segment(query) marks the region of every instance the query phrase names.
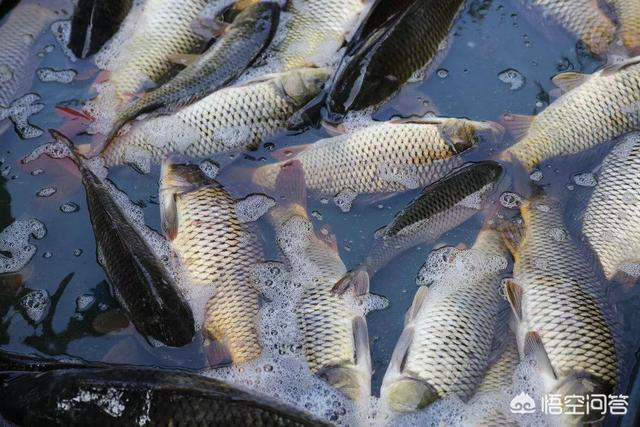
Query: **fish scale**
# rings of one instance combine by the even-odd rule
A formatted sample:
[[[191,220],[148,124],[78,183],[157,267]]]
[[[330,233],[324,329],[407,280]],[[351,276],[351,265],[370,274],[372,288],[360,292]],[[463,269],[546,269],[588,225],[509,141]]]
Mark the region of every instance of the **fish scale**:
[[[334,196],[345,191],[362,194],[406,191],[408,186],[415,188],[432,183],[463,163],[458,154],[476,145],[481,128],[489,128],[491,124],[455,119],[441,119],[440,123],[386,123],[373,125],[347,134],[325,139],[303,147],[302,151],[286,160],[300,160],[305,173],[307,188],[328,196]],[[268,189],[273,189],[282,162],[257,168],[253,177],[254,182]],[[459,131],[462,135],[451,136]],[[400,175],[400,179],[393,176]]]
[[[532,170],[539,163],[557,156],[576,154],[636,129],[640,126],[640,56],[597,72],[590,76],[573,73],[569,74],[575,80],[571,84],[579,84],[561,97],[534,118],[521,140],[507,150],[528,169]],[[553,80],[562,80],[562,73]],[[507,122],[511,119],[507,116]]]
[[[173,55],[180,54],[195,53],[203,47],[203,40],[192,30],[192,25],[208,3],[208,0],[183,0],[179,2],[175,0],[147,0],[143,6],[143,10],[136,23],[136,28],[123,44],[115,61],[115,67],[111,71],[110,82],[115,89],[116,96],[120,100],[126,100],[133,94],[140,93],[149,81],[157,83],[164,79],[175,68],[175,64],[170,60]]]
[[[616,28],[613,22],[598,5],[598,1],[590,0],[576,0],[568,1],[546,0],[524,0],[534,7],[540,9],[545,15],[550,17],[584,42],[593,54],[602,55],[606,53],[614,38]]]
[[[195,188],[171,189],[172,183],[178,180],[183,172],[173,166],[163,164],[163,184],[161,195],[163,208],[167,199],[174,196],[175,202],[177,233],[171,244],[186,271],[190,286],[195,289],[206,288],[214,291],[205,308],[204,328],[210,336],[223,343],[228,350],[234,363],[239,364],[258,357],[262,351],[256,325],[258,310],[258,295],[253,283],[253,266],[263,258],[261,247],[248,226],[240,222],[235,211],[235,201],[219,186],[206,178],[201,172],[196,172]]]
[[[468,401],[482,379],[488,365],[495,334],[501,320],[498,313],[502,306],[499,270],[487,272],[463,273],[461,280],[464,285],[460,288],[446,289],[451,285],[447,280],[448,275],[444,276],[443,283],[436,279],[429,287],[429,292],[424,287],[418,292],[408,315],[403,336],[399,341],[384,379],[382,393],[394,409],[402,412],[422,408],[439,398],[455,396]],[[508,253],[506,248],[500,245],[500,236],[496,231],[489,230],[481,232],[472,249],[487,263],[491,257],[505,258]],[[448,258],[451,264],[446,267],[448,271],[456,271],[456,250],[448,247]]]
[[[617,16],[620,28],[620,34],[624,45],[627,50],[635,54],[640,53],[640,0],[607,0],[612,6]]]
[[[590,246],[596,253],[607,278],[612,279],[624,262],[633,263],[640,261],[640,229],[636,226],[640,221],[640,204],[636,195],[640,193],[640,135],[632,134],[626,138],[607,156],[603,162],[598,184],[592,194],[585,211],[582,230],[584,235]]]
[[[272,75],[264,80],[219,90],[203,99],[172,114],[135,122],[129,132],[118,137],[106,147],[101,155],[107,166],[111,166],[124,163],[132,152],[142,152],[150,162],[159,162],[163,155],[171,153],[178,153],[200,158],[207,157],[220,153],[241,151],[246,148],[253,149],[265,137],[284,127],[290,116],[318,93],[327,74],[323,69],[299,69],[287,73]]]
[[[273,48],[273,56],[282,71],[311,66],[326,66],[344,42],[347,35],[357,24],[358,17],[363,11],[366,0],[293,0],[288,2],[285,11],[291,14],[291,18],[285,25],[285,35],[282,41]]]
[[[591,259],[565,234],[556,232],[565,229],[558,201],[547,197],[542,197],[526,203],[521,207],[521,214],[524,221],[523,229],[506,233],[507,240],[512,242],[515,261],[513,282],[522,291],[522,297],[513,296],[520,291],[507,291],[517,317],[518,327],[517,335],[520,353],[546,361],[545,352],[553,372],[549,372],[545,363],[538,360],[538,370],[544,382],[545,392],[565,394],[586,394],[592,386],[591,392],[607,394],[614,391],[618,383],[620,364],[618,357],[620,353],[619,324],[607,299],[604,281]],[[533,353],[525,354],[529,331],[539,335],[541,349],[537,347]],[[590,376],[591,386],[582,383],[580,375]],[[518,300],[522,308],[517,310]]]
[[[2,40],[2,47],[0,51],[0,107],[9,107],[12,101],[29,90],[33,72],[38,60],[34,52],[30,52],[36,39],[48,24],[57,18],[54,12],[43,6],[24,3],[16,6],[11,12],[8,18],[0,27],[0,40]]]

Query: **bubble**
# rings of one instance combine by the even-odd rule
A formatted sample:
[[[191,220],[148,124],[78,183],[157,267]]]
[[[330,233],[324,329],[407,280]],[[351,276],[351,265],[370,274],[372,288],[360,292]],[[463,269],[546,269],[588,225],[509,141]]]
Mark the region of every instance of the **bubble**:
[[[347,213],[351,210],[352,204],[358,194],[352,191],[342,191],[333,198],[334,202],[336,206],[338,206],[343,213]]]
[[[244,223],[256,221],[276,205],[275,200],[264,195],[251,195],[243,199],[236,202],[235,206],[236,214],[239,220]]]
[[[200,168],[205,175],[211,179],[215,179],[219,171],[219,166],[214,162],[210,160],[205,160],[200,163]]]
[[[42,129],[34,126],[29,123],[29,118],[33,115],[39,112],[44,108],[44,104],[38,103],[40,96],[35,94],[28,94],[14,101],[9,108],[5,109],[0,107],[0,119],[7,117],[12,121],[19,136],[24,139],[31,139],[41,136],[43,133]]]
[[[585,173],[580,173],[573,175],[572,179],[575,184],[582,187],[595,187],[598,183],[596,175],[592,173],[588,172],[583,172]]]
[[[76,300],[76,311],[81,312],[82,312],[86,311],[92,307],[96,300],[94,296],[86,294],[82,295],[80,295]]]
[[[37,176],[40,175],[45,172],[44,171],[43,169],[36,169],[31,172],[32,177],[33,176]]]
[[[71,83],[74,79],[77,74],[76,70],[55,70],[51,68],[39,68],[36,72],[38,78],[43,82],[55,82],[65,84]]]
[[[514,90],[513,91],[521,89],[525,84],[526,80],[524,76],[518,71],[514,69],[506,69],[498,74],[499,80],[506,84],[510,84],[510,90]]]
[[[500,197],[500,203],[505,207],[511,209],[518,209],[522,203],[522,197],[516,193],[510,192],[504,192]]]
[[[48,143],[35,148],[33,151],[22,159],[22,163],[27,164],[38,159],[38,158],[44,154],[52,158],[57,159],[73,156],[69,149],[64,143],[60,142],[54,142],[52,143]]]
[[[47,251],[43,253],[43,258],[45,259],[49,259],[53,257],[53,253],[49,251]]]
[[[79,207],[76,203],[72,202],[67,202],[63,204],[60,207],[61,212],[66,213],[71,213],[78,212],[80,208]]]
[[[50,306],[50,300],[48,292],[45,290],[35,290],[22,297],[20,301],[20,304],[29,320],[36,324],[40,323],[47,316]]]
[[[311,212],[311,215],[312,217],[319,221],[322,221],[323,217],[321,213],[319,211],[315,210]]]
[[[566,241],[568,237],[567,231],[561,228],[552,228],[548,230],[548,235],[554,239],[554,240],[559,242],[564,241]]]
[[[80,249],[74,249],[73,254],[74,256],[78,257],[82,255],[83,251]]]
[[[530,179],[535,182],[538,182],[542,180],[544,176],[542,171],[541,171],[537,169],[530,174]]]
[[[436,73],[439,78],[444,79],[448,77],[449,73],[449,71],[441,68],[442,69],[438,69]]]
[[[57,192],[57,189],[53,187],[45,187],[36,193],[37,196],[40,197],[46,198],[51,196]]]
[[[9,67],[5,64],[0,64],[0,83],[5,83],[11,81],[13,78],[13,73],[10,67]]]
[[[42,239],[46,234],[46,230],[44,224],[37,220],[33,219],[24,221],[16,221],[11,224],[0,233],[0,251],[8,253],[9,257],[0,253],[0,273],[16,272],[23,268],[32,258],[36,252],[36,246],[29,243],[29,237],[32,236],[37,239]]]

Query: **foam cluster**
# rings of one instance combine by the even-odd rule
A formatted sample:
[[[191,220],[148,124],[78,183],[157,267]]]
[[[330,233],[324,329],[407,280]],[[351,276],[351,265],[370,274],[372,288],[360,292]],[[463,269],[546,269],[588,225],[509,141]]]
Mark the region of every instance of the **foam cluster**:
[[[10,256],[6,256],[0,253],[0,273],[10,273],[19,271],[29,262],[36,253],[37,247],[29,242],[31,236],[37,239],[42,239],[46,234],[46,229],[43,223],[35,219],[16,221],[11,224],[0,233],[0,252],[6,252]]]

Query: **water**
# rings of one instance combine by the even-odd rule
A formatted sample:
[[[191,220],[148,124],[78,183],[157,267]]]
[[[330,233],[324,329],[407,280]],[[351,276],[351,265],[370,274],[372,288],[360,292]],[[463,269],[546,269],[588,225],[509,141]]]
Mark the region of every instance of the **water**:
[[[74,120],[55,111],[57,103],[77,107],[95,95],[89,91],[97,70],[92,60],[74,60],[61,47],[47,25],[41,35],[34,34],[29,55],[37,58],[24,73],[28,81],[27,90],[13,98],[35,93],[44,107],[28,118],[30,126],[21,121],[22,138],[7,119],[0,122],[0,156],[8,172],[0,177],[0,230],[17,221],[36,219],[46,225],[46,236],[29,239],[36,253],[21,270],[0,275],[0,344],[4,350],[53,356],[71,355],[85,359],[141,365],[201,369],[207,366],[200,336],[184,348],[157,347],[138,334],[122,316],[97,259],[84,191],[76,169],[69,160],[56,160],[45,156],[26,164],[20,161],[40,145],[51,141],[47,134],[36,130],[73,128]],[[576,47],[576,40],[554,25],[541,26],[535,17],[519,8],[516,1],[496,0],[469,0],[455,27],[449,53],[433,74],[424,81],[410,83],[372,117],[377,120],[436,112],[440,116],[467,117],[477,120],[497,120],[502,113],[536,114],[550,103],[551,77],[562,71],[572,70],[590,73],[604,64]],[[413,299],[417,274],[432,250],[446,245],[472,244],[481,221],[476,217],[439,239],[437,243],[413,248],[378,273],[371,282],[371,291],[389,298],[389,306],[367,316],[374,373],[373,392],[376,396],[392,352],[403,327],[403,318]],[[336,201],[310,198],[309,210],[315,229],[330,225],[347,270],[359,265],[371,246],[376,232],[421,191],[417,189],[394,197],[369,203],[342,193]],[[598,180],[592,172],[604,154],[598,148],[570,163],[554,161],[543,164],[530,178],[552,193],[573,202],[577,213]],[[123,165],[109,170],[111,181],[142,209],[147,226],[160,231],[158,192],[159,167],[154,166],[148,175],[142,175]],[[258,150],[239,157],[232,167],[251,167],[275,161],[270,154],[274,149],[307,143],[329,136],[323,129],[311,129],[301,134],[284,132],[266,140]],[[636,350],[640,331],[633,316],[640,306],[637,288],[616,286],[613,297],[625,319],[625,344]],[[504,147],[486,145],[467,153],[466,160],[478,160],[493,156]],[[272,232],[263,226],[268,260],[282,260]],[[245,212],[252,220],[272,203],[268,200],[250,199]],[[515,207],[519,202],[517,193],[503,196],[503,204]],[[55,20],[69,19],[68,8],[58,8]],[[46,7],[60,1],[22,1]],[[80,135],[73,142],[90,143],[90,135]],[[638,364],[638,356],[631,356],[627,364],[629,369]],[[216,172],[218,166],[210,162],[205,170]],[[225,175],[224,167],[219,173],[223,184]],[[6,75],[0,66],[0,80]]]

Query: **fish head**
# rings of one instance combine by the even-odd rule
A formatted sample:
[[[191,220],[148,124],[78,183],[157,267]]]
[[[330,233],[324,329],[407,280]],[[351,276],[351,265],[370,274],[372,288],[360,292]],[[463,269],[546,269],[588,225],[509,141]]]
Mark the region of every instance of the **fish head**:
[[[161,167],[161,171],[160,186],[161,190],[171,188],[196,188],[211,183],[211,179],[205,174],[197,164],[193,164],[187,161],[184,157],[175,154],[171,154],[164,157]]]
[[[504,134],[504,129],[500,124],[489,121],[485,122],[479,121],[474,121],[463,119],[445,119],[442,123],[441,128],[441,132],[445,140],[449,141],[455,151],[459,153],[467,150],[475,146],[481,141],[485,140],[494,143],[500,141]]]
[[[281,87],[285,95],[295,103],[295,105],[302,106],[318,95],[329,76],[330,70],[327,68],[301,68],[283,74],[281,78]]]
[[[402,377],[385,386],[383,393],[383,397],[386,402],[394,411],[402,413],[412,412],[426,407],[441,398],[435,388],[426,382],[408,377]]]

